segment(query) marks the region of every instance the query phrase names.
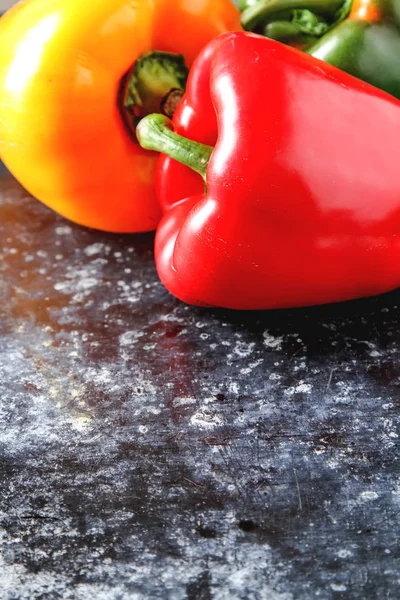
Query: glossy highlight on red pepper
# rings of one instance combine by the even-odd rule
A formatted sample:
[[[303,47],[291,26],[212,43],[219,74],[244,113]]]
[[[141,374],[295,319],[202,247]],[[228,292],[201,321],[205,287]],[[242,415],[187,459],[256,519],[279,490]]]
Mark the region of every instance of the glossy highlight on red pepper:
[[[400,103],[388,94],[297,50],[254,34],[236,33],[223,35],[206,48],[193,65],[183,103],[172,121],[175,131],[200,142],[212,144],[214,135],[217,141],[206,172],[207,189],[204,194],[202,178],[169,159],[161,158],[158,172],[164,216],[157,230],[155,254],[159,276],[171,293],[190,304],[238,309],[268,309],[329,303],[382,293],[400,286],[400,184],[399,171]],[[204,134],[199,126],[204,123]]]

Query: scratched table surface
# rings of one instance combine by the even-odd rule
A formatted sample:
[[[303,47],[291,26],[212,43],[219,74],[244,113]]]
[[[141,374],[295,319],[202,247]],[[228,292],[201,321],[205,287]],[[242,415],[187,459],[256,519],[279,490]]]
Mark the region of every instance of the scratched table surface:
[[[399,443],[400,379],[400,293],[340,305],[288,311],[246,313],[190,308],[170,296],[160,284],[153,263],[153,235],[123,236],[103,234],[72,225],[30,197],[3,169],[0,178],[0,383],[0,599],[197,600],[398,599],[400,591],[399,554],[400,489]]]

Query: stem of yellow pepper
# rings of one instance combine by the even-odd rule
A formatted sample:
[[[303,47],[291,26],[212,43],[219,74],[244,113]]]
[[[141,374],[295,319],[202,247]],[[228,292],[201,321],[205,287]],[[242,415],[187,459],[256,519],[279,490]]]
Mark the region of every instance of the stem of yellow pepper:
[[[150,113],[161,112],[171,117],[185,90],[188,70],[183,56],[166,52],[153,51],[139,57],[124,79],[122,89],[122,110],[130,130],[134,133],[139,120]]]

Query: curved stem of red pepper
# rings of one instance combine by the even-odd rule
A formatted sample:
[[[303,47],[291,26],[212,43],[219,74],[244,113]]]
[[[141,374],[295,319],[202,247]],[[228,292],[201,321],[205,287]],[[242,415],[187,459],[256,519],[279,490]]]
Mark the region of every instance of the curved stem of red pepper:
[[[266,21],[282,11],[300,9],[305,9],[316,12],[321,15],[331,16],[335,15],[336,11],[343,5],[344,0],[260,0],[242,12],[241,22],[244,29],[251,31],[261,23]]]
[[[152,114],[143,118],[139,123],[136,129],[136,136],[141,146],[145,149],[160,152],[167,155],[181,163],[191,168],[202,176],[205,183],[206,181],[206,173],[209,160],[214,148],[188,139],[175,133],[173,129],[172,121],[165,116],[160,114]]]

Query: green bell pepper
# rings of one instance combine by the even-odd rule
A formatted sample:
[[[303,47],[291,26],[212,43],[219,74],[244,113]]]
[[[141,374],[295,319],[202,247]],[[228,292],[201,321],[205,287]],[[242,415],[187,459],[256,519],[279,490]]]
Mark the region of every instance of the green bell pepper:
[[[242,0],[242,23],[245,29],[250,29],[287,44],[298,47],[311,55],[331,64],[387,92],[400,99],[400,0],[312,0],[251,0]],[[281,20],[285,10],[288,16]]]

